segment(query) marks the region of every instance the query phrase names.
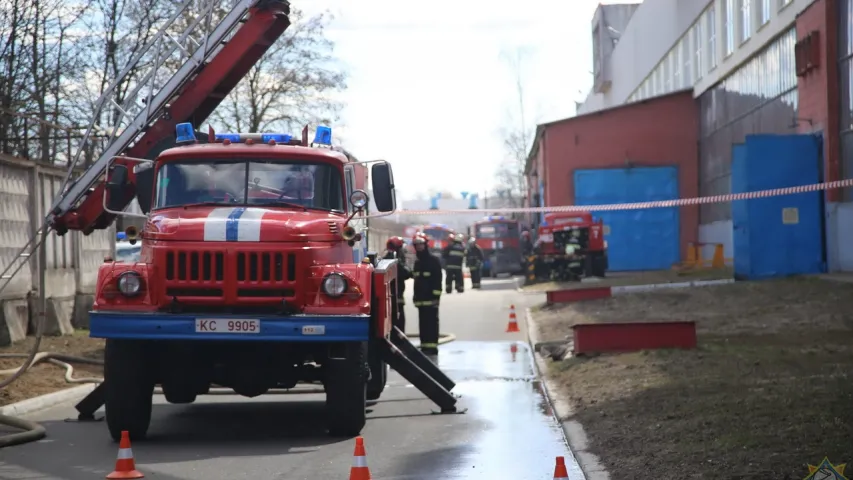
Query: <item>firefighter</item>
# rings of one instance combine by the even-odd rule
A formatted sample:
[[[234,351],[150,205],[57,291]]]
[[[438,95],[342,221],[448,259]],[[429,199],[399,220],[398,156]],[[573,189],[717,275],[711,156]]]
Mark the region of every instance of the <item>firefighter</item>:
[[[420,350],[426,355],[434,356],[438,355],[439,325],[439,303],[441,294],[442,274],[441,264],[439,258],[429,252],[426,237],[422,234],[416,234],[412,241],[416,252],[416,257],[412,271],[412,275],[414,279],[413,296],[413,302],[419,313]]]
[[[479,289],[481,280],[481,269],[484,262],[484,256],[482,251],[476,244],[475,238],[471,237],[468,242],[468,247],[466,251],[466,263],[471,275],[472,287],[474,289]]]
[[[465,248],[462,234],[457,234],[452,237],[452,241],[442,251],[442,256],[446,271],[446,279],[445,290],[448,294],[452,293],[455,280],[457,293],[464,293],[463,263],[465,255]]]
[[[401,332],[405,333],[405,325],[406,321],[405,314],[405,300],[404,296],[405,286],[405,281],[412,277],[412,273],[407,266],[404,247],[404,241],[402,237],[391,237],[386,243],[386,251],[382,258],[387,259],[392,259],[396,258],[398,262],[397,295],[398,315],[393,323]]]
[[[522,238],[522,247],[523,255],[526,256],[532,255],[534,251],[534,246],[531,240],[530,232],[527,230],[523,231],[521,236]]]

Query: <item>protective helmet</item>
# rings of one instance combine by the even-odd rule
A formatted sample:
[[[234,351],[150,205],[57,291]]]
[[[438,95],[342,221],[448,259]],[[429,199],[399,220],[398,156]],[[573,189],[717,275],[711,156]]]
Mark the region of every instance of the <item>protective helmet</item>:
[[[529,238],[530,236],[530,232],[525,230],[525,231],[522,232],[522,237],[525,238]]]
[[[388,239],[386,243],[386,249],[396,251],[402,248],[404,244],[403,238],[399,237],[400,236],[396,236]]]
[[[476,237],[471,237],[468,239],[468,243],[471,244],[475,244],[476,239],[474,238]]]
[[[454,239],[458,242],[463,242],[464,240],[464,235],[460,233],[459,233],[455,235]]]
[[[419,232],[413,236],[412,243],[413,245],[426,244],[427,240],[426,236],[421,232]]]

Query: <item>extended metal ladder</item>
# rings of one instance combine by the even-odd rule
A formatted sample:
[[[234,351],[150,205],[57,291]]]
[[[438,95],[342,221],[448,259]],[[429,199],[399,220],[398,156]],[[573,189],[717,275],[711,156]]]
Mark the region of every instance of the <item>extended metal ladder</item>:
[[[101,204],[104,192],[102,179],[111,160],[120,155],[144,158],[157,142],[174,134],[174,124],[192,119],[198,124],[204,120],[284,31],[289,25],[289,5],[283,0],[230,0],[226,6],[221,0],[187,0],[161,26],[150,42],[143,46],[98,100],[96,110],[74,157],[70,159],[63,185],[37,232],[21,249],[0,274],[0,293],[4,290],[11,280],[26,264],[52,231],[60,235],[69,230],[80,230],[87,234],[96,229],[108,228],[115,216],[102,211]],[[77,178],[72,178],[87,149],[91,149],[92,134],[107,130],[100,126],[102,116],[111,110],[118,113],[110,128],[110,136],[97,160]],[[130,84],[122,102],[117,102],[115,91]],[[215,28],[210,27],[222,16]],[[81,218],[77,218],[76,210],[80,210]],[[193,6],[200,14],[192,13]]]

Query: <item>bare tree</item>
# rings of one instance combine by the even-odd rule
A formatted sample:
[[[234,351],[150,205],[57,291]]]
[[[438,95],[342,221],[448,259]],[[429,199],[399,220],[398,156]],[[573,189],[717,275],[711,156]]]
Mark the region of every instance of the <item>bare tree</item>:
[[[330,94],[346,89],[346,74],[335,68],[334,45],[325,35],[325,29],[332,18],[328,12],[306,19],[302,11],[291,8],[292,24],[285,33],[238,85],[213,114],[221,127],[233,131],[253,132],[270,131],[283,131],[298,132],[304,124],[331,123],[338,118],[342,104]]]
[[[510,207],[521,207],[527,194],[527,184],[524,172],[525,164],[531,145],[531,130],[527,125],[525,115],[525,106],[524,87],[522,75],[523,71],[522,65],[523,53],[521,49],[516,49],[513,55],[503,54],[515,78],[515,90],[517,98],[517,112],[510,115],[506,124],[502,129],[503,145],[505,156],[496,173],[496,180],[506,193],[506,197]]]

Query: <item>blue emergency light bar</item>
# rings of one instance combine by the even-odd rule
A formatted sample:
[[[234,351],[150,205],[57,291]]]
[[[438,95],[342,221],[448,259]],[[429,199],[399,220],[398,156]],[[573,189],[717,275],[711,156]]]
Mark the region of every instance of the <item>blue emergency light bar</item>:
[[[117,233],[117,240],[125,240],[127,237],[126,233],[122,231],[118,232]]]
[[[187,122],[185,123],[181,123],[176,125],[176,144],[195,143],[196,139],[195,132],[191,123]]]
[[[263,143],[268,143],[271,139],[278,143],[288,143],[292,139],[292,135],[280,133],[276,134],[268,133],[266,134],[262,134],[261,137]]]
[[[262,143],[269,143],[272,139],[277,143],[281,143],[286,144],[292,140],[292,135],[284,133],[223,133],[215,135],[215,141],[220,142],[227,139],[230,143],[243,143],[250,139],[254,141],[258,141]]]
[[[503,216],[488,216],[487,219],[488,221],[501,220],[505,220],[505,217]]]
[[[315,132],[315,137],[313,143],[318,144],[327,145],[331,146],[332,142],[332,131],[330,127],[324,126],[318,126]]]

